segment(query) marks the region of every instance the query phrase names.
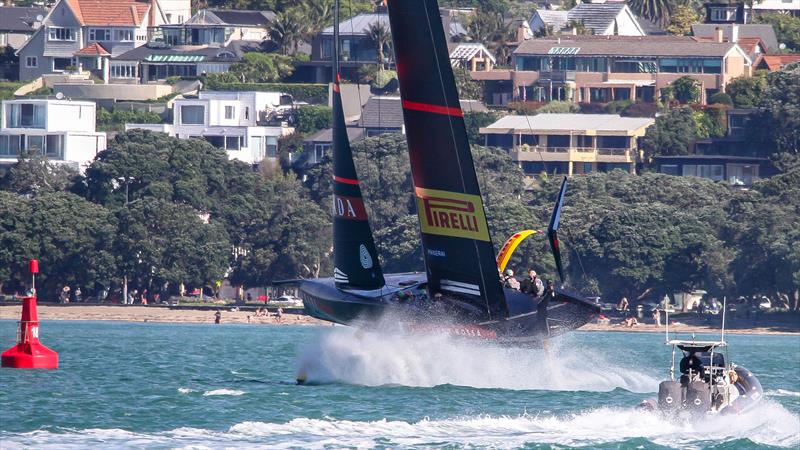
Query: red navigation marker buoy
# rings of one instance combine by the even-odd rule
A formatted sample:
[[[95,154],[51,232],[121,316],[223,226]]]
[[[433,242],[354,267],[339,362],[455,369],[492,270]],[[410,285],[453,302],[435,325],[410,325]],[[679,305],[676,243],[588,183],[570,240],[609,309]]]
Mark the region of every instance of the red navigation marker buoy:
[[[39,273],[38,260],[30,260],[29,269],[34,278],[32,291],[34,295],[23,298],[23,306],[17,340],[17,344],[4,352],[0,358],[0,366],[12,368],[25,368],[58,369],[58,354],[39,342],[39,325],[35,292],[35,274]]]
[[[37,310],[36,297],[23,297],[23,307],[16,345],[1,354],[1,367],[19,368],[58,369],[58,354],[39,342],[39,324]]]

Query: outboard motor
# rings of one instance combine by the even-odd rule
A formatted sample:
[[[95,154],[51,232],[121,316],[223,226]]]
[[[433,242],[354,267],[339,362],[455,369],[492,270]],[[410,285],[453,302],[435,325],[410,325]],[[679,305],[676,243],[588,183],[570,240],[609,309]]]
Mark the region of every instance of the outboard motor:
[[[661,382],[659,385],[658,400],[658,406],[661,411],[672,411],[681,408],[683,401],[681,384],[675,381],[668,380]]]
[[[711,404],[711,394],[709,386],[705,383],[701,381],[694,381],[687,384],[685,403],[685,408],[693,413],[704,413],[710,410]]]

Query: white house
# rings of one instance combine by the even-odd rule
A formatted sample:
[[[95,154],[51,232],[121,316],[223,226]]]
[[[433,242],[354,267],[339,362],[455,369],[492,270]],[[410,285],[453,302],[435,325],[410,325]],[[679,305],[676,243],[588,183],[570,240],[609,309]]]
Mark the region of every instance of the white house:
[[[20,80],[33,79],[45,74],[66,72],[68,68],[79,68],[91,71],[104,80],[109,81],[109,59],[145,44],[148,39],[148,28],[186,20],[190,17],[190,0],[59,0],[44,18],[40,27],[17,52],[20,59]]]
[[[266,158],[277,158],[279,138],[292,133],[294,129],[274,120],[279,111],[291,105],[291,97],[281,93],[263,92],[227,92],[201,91],[198,98],[177,99],[173,104],[173,124],[126,124],[126,130],[141,129],[167,133],[171,136],[184,139],[193,138],[202,138],[218,148],[226,150],[230,158],[257,165]]]
[[[598,35],[643,36],[647,34],[631,10],[624,2],[607,2],[603,3],[580,3],[569,11],[557,10],[537,10],[533,15],[530,21],[530,28],[535,33],[541,35],[547,31],[557,34],[561,31],[571,29],[573,25],[582,24],[588,33]]]
[[[98,153],[106,148],[107,138],[105,132],[96,132],[96,106],[94,102],[45,99],[25,99],[2,101],[2,120],[0,124],[0,164],[12,164],[16,162],[21,152],[25,150],[39,152],[53,162],[67,164],[81,171],[89,165]]]

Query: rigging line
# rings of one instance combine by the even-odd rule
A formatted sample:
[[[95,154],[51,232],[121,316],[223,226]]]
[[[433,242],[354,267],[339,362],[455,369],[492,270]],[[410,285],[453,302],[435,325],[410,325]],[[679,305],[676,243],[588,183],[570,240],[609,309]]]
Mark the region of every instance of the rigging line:
[[[587,277],[585,269],[582,263],[582,259],[576,247],[577,246],[571,245],[573,251],[576,255],[583,275],[583,278],[586,279]],[[571,234],[568,227],[565,225],[563,225],[566,232],[568,238],[570,242],[574,242]]]
[[[439,59],[438,51],[436,50],[435,39],[433,34],[431,18],[428,9],[427,0],[423,0],[424,9],[430,37],[433,48],[434,61],[437,69],[437,73],[445,102],[444,106],[455,107],[460,107],[460,102],[456,105],[446,105],[447,100],[445,84],[442,75],[442,65]],[[454,146],[460,176],[462,184],[462,190],[466,193],[466,188],[462,166],[461,159],[458,153],[458,149],[453,122],[453,116],[447,114],[447,119],[450,126],[451,136]],[[488,285],[481,267],[479,271],[483,288],[482,294],[485,300],[487,310],[491,317],[491,307],[489,303],[489,296],[486,290]],[[475,250],[476,257],[476,261],[480,261],[480,253],[477,240],[473,240],[473,246]],[[449,40],[449,29],[443,31],[445,41]],[[489,234],[489,242],[493,249],[493,243]],[[484,215],[486,215],[486,207],[481,205],[484,211]],[[480,186],[478,186],[479,196],[480,199]],[[475,172],[474,163],[473,161],[473,172]],[[442,20],[438,16],[437,20]],[[456,91],[457,100],[459,98]],[[486,222],[488,229],[488,219]],[[463,116],[461,119],[463,125]],[[450,63],[448,57],[448,65]]]

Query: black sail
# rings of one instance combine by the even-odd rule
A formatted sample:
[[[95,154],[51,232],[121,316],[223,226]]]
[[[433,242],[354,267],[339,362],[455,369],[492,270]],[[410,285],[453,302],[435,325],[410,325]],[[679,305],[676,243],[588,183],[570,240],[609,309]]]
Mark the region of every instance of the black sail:
[[[507,317],[507,306],[495,263],[493,248],[448,53],[446,40],[436,0],[389,0],[388,5],[414,185],[430,292],[456,296],[479,307],[488,319]]]
[[[385,283],[363,199],[347,133],[341,97],[338,70],[338,3],[337,1],[335,24],[336,31],[335,44],[333,95],[332,102],[333,110],[332,146],[333,162],[333,203],[332,207],[334,248],[334,277],[337,287],[371,290],[383,287]]]

